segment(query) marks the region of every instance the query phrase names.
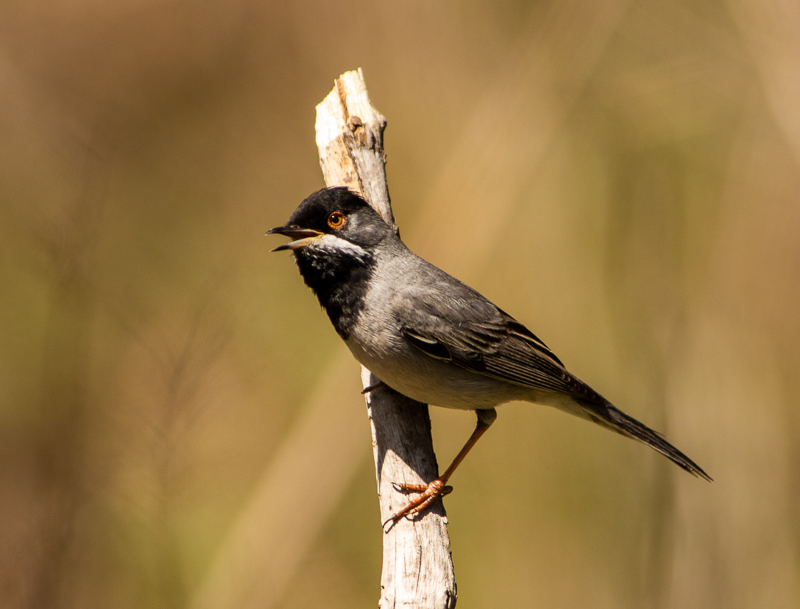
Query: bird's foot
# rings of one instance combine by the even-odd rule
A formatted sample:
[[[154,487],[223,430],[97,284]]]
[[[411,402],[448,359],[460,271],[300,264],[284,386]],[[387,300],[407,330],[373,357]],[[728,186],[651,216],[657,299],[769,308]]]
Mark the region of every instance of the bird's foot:
[[[448,485],[441,479],[437,478],[427,485],[423,484],[406,484],[394,483],[393,485],[396,490],[406,493],[419,493],[419,496],[413,499],[406,505],[384,521],[383,526],[390,522],[395,523],[405,516],[417,514],[421,512],[431,505],[437,498],[442,497],[452,492],[453,487]]]

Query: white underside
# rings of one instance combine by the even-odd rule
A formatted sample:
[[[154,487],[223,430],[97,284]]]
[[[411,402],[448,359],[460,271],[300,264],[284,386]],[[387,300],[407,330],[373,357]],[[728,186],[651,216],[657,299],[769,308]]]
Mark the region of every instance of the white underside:
[[[392,357],[367,351],[351,340],[347,343],[355,358],[378,378],[393,389],[417,401],[441,407],[466,410],[489,409],[511,401],[525,401],[555,407],[571,414],[586,418],[583,409],[567,395],[538,390],[489,377],[463,369],[451,363],[433,358],[409,346],[394,350]]]

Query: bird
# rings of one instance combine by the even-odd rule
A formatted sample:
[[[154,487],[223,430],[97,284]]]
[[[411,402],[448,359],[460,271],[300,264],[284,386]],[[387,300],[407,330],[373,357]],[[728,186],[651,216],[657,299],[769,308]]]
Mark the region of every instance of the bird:
[[[569,371],[553,351],[528,328],[472,288],[412,252],[389,225],[361,196],[345,187],[329,187],[314,192],[299,205],[285,225],[268,230],[267,235],[285,235],[293,240],[275,247],[272,252],[291,251],[305,284],[313,291],[332,324],[357,361],[367,368],[380,382],[365,388],[365,393],[383,385],[419,402],[447,408],[476,411],[477,423],[472,435],[444,473],[427,485],[395,484],[397,489],[418,495],[385,522],[420,513],[453,488],[447,484],[462,460],[497,418],[496,407],[509,401],[522,401],[552,406],[650,446],[689,473],[706,480],[713,480],[704,470],[655,431],[620,410]]]

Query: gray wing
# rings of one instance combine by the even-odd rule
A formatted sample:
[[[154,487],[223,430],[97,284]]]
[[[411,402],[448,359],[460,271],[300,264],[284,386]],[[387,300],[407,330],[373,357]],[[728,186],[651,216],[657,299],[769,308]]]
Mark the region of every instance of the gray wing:
[[[459,283],[459,289],[452,290],[458,297],[443,301],[436,301],[430,292],[411,299],[413,306],[405,307],[401,333],[413,346],[431,357],[449,361],[458,366],[476,373],[535,389],[569,395],[581,407],[586,417],[616,432],[643,442],[669,458],[686,471],[710,481],[710,477],[695,463],[656,432],[618,409],[587,385],[569,373],[551,350],[528,329],[470,288]]]
[[[401,333],[413,346],[431,357],[449,361],[458,366],[479,374],[539,390],[561,393],[591,401],[605,402],[602,397],[568,372],[555,354],[535,335],[523,325],[474,291],[461,284],[462,289],[449,291],[460,295],[447,300],[436,300],[429,294],[416,294],[410,300],[415,304],[405,308],[401,325]]]

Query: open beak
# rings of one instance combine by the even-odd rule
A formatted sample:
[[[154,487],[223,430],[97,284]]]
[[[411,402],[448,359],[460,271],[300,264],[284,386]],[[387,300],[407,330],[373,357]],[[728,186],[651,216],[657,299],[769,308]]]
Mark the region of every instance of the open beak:
[[[281,245],[270,251],[274,252],[289,250],[294,250],[302,248],[309,244],[313,240],[323,235],[321,232],[310,229],[305,229],[290,225],[288,226],[277,227],[267,231],[266,235],[277,234],[285,235],[295,240]]]

